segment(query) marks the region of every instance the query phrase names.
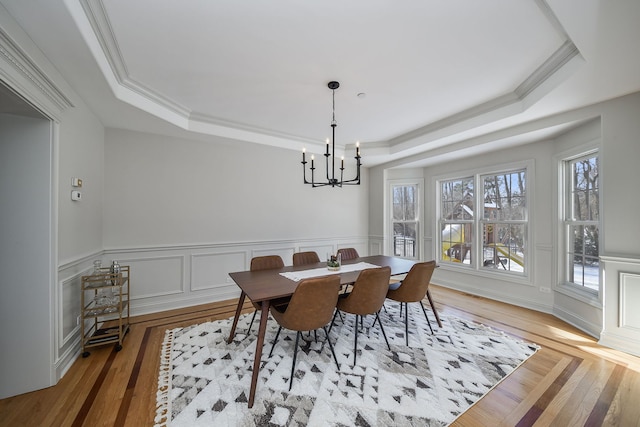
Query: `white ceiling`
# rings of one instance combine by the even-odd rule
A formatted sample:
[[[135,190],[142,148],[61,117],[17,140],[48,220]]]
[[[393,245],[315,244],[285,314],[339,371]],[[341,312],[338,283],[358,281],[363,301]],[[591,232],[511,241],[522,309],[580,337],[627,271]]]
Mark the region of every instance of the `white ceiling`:
[[[365,166],[389,162],[399,165],[412,155],[411,165],[418,166],[511,144],[519,144],[564,131],[575,124],[544,123],[545,117],[640,90],[640,56],[636,50],[640,39],[640,0],[450,0],[323,0],[222,1],[218,0],[0,0],[3,5],[106,126],[167,133],[191,132],[294,149],[320,150],[331,133],[331,93],[326,84],[335,79],[342,85],[336,92],[336,143],[349,149],[359,139]],[[487,143],[489,135],[499,135],[493,144]]]

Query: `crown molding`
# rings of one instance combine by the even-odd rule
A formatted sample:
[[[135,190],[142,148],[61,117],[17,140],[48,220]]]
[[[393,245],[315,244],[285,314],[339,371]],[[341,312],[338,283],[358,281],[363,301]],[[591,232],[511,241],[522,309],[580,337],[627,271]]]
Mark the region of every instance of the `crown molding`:
[[[118,43],[109,20],[102,0],[80,0],[80,3],[91,27],[108,63],[114,78],[119,85],[173,113],[187,119],[191,113],[189,109],[175,102],[161,94],[143,85],[130,77]]]
[[[513,91],[450,116],[388,140],[366,142],[366,146],[374,148],[377,152],[396,153],[407,150],[412,151],[418,147],[435,149],[457,135],[495,120],[503,119],[523,112],[566,78],[584,59],[545,0],[534,0],[551,25],[564,40],[561,46],[546,60],[526,77]],[[307,145],[316,148],[324,146],[322,142],[235,122],[228,121],[198,112],[192,111],[130,77],[104,6],[104,0],[78,0],[108,64],[117,86],[111,88],[117,98],[158,116],[186,130],[207,134],[213,134],[234,139],[240,138],[252,142],[294,149]],[[123,93],[118,89],[126,89],[128,93]],[[344,149],[351,148],[347,144]]]
[[[51,103],[55,110],[59,112],[74,106],[73,104],[63,93],[13,40],[1,27],[0,30],[0,58],[8,67],[0,67],[0,75],[13,86],[17,87],[22,92],[34,95],[38,99],[44,98]],[[47,113],[47,108],[40,108],[45,114]],[[30,99],[30,101],[37,103],[36,100]],[[14,70],[10,73],[5,70]]]

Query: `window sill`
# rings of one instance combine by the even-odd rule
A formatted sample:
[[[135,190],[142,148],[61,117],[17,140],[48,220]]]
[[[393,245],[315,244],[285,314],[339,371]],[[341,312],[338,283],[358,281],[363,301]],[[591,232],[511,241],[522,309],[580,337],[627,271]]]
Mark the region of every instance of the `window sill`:
[[[587,304],[596,308],[602,309],[603,305],[597,293],[594,291],[585,290],[573,285],[566,283],[562,283],[557,285],[555,291],[562,294]]]
[[[515,274],[506,272],[496,271],[495,272],[485,269],[477,269],[471,265],[445,262],[440,262],[438,265],[444,270],[460,273],[469,274],[503,282],[507,282],[511,284],[515,284],[527,286],[534,286],[530,278],[530,277],[520,274]]]

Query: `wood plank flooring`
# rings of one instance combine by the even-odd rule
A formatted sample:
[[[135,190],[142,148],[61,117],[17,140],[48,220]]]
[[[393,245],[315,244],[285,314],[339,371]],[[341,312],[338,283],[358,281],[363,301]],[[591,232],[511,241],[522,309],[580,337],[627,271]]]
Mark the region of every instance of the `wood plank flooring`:
[[[552,316],[432,285],[432,295],[441,314],[452,315],[486,324],[527,341],[536,343],[543,348],[453,423],[457,426],[640,426],[640,358],[599,346],[593,338]],[[132,326],[120,352],[115,352],[112,345],[92,349],[89,358],[79,358],[55,387],[0,400],[0,426],[152,426],[154,422],[160,348],[167,329],[233,316],[236,300],[132,318]],[[248,302],[244,312],[249,312],[253,309]]]

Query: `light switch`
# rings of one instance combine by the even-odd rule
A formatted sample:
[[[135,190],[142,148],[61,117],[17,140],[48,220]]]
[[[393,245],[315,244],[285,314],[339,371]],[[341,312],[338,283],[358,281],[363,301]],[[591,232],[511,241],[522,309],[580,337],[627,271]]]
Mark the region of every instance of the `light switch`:
[[[82,179],[73,177],[75,178],[72,178],[72,187],[82,187]]]

